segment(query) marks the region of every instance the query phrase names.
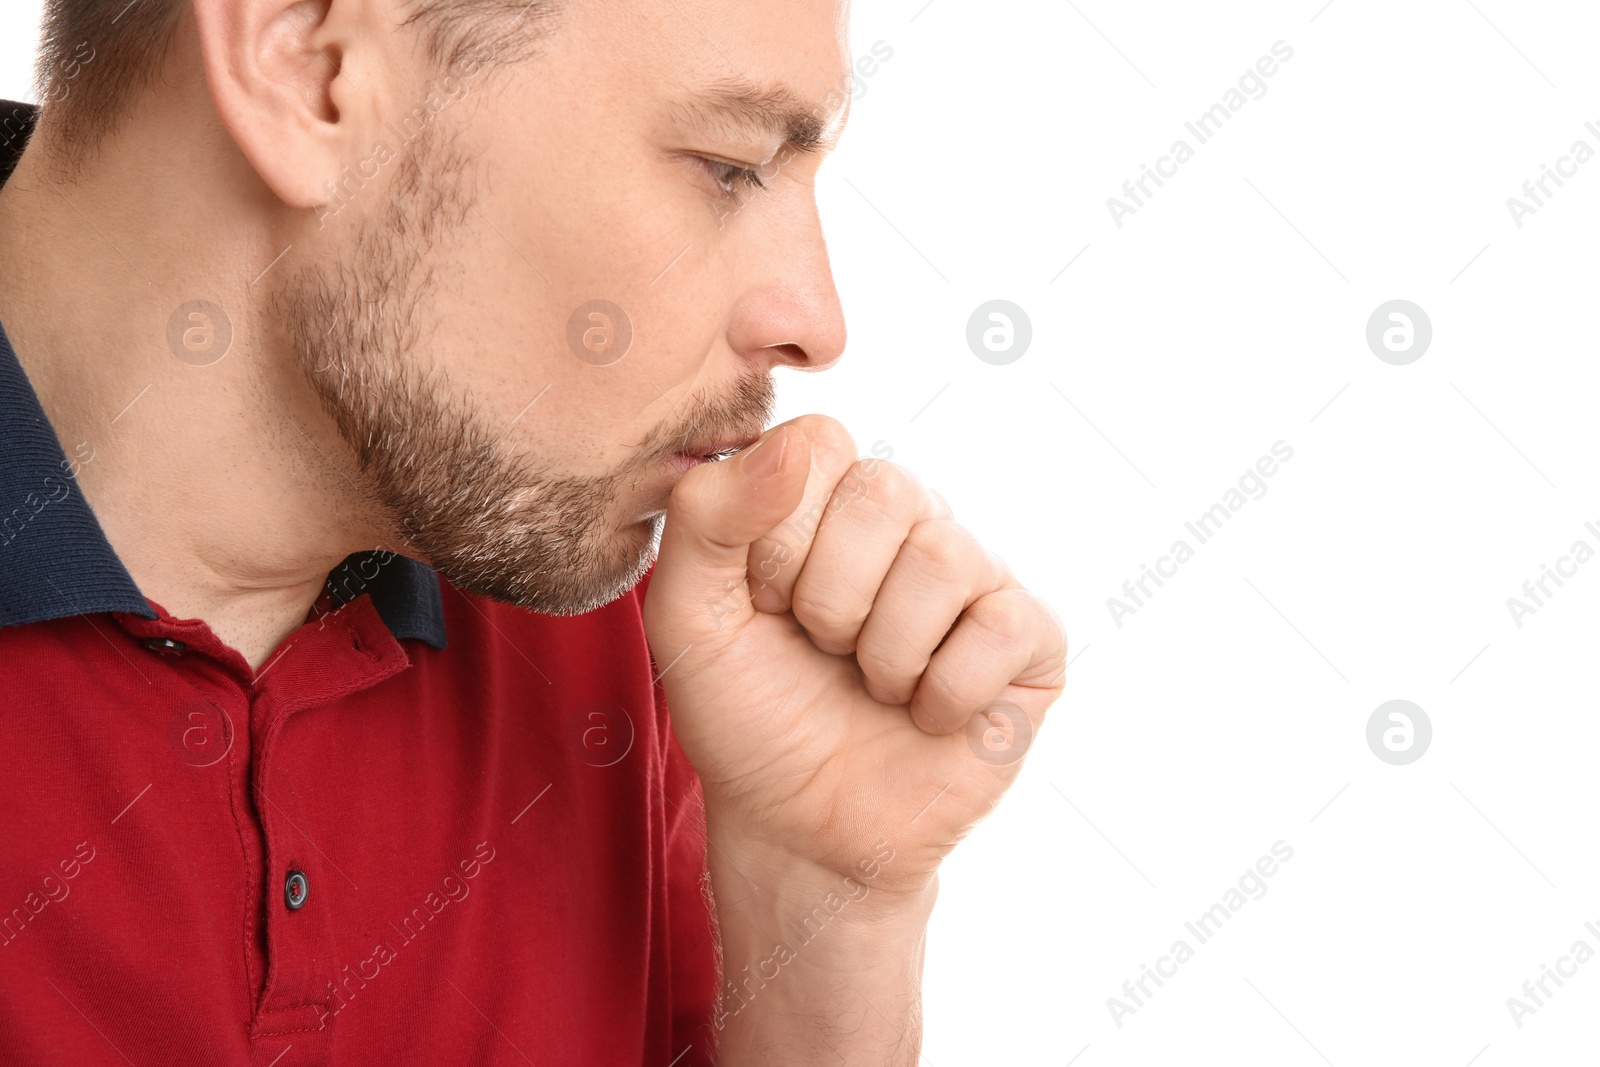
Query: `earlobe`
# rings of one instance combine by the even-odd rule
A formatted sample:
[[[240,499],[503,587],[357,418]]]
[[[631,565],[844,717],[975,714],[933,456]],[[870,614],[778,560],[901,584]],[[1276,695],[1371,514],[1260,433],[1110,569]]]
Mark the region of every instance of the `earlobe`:
[[[285,5],[278,0],[194,0],[193,9],[206,81],[220,121],[257,174],[279,199],[291,207],[312,209],[326,202],[325,184],[359,142],[369,117],[362,113],[374,94],[349,91],[360,66],[369,78],[378,74],[360,42],[363,28],[368,40],[381,39],[376,26],[362,26],[379,8],[362,0],[303,0]]]

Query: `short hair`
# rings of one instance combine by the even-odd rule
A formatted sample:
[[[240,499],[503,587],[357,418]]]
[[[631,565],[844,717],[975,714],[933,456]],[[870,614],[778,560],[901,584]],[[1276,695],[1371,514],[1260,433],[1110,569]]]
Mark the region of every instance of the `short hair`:
[[[165,63],[189,0],[46,0],[35,82],[42,109],[67,160],[74,164],[96,149],[121,121],[131,101],[150,88]],[[544,25],[554,17],[557,0],[397,0],[402,8],[410,8],[403,25],[418,27],[425,56],[438,68],[448,68],[472,52],[502,63],[526,58]]]

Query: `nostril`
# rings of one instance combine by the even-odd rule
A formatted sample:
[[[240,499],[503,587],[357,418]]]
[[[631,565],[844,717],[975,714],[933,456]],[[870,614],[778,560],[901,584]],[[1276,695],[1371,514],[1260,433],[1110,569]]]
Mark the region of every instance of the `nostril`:
[[[801,366],[808,366],[812,362],[806,350],[797,344],[788,343],[780,345],[771,346],[771,350],[781,356],[785,363]]]

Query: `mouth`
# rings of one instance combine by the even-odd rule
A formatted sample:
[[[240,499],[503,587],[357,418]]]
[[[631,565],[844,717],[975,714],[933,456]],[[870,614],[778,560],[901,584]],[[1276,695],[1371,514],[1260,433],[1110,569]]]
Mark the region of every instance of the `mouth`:
[[[737,437],[691,442],[668,458],[668,465],[687,470],[702,463],[720,461],[738,453],[758,440],[761,435],[759,431]]]
[[[652,517],[665,512],[668,499],[679,480],[691,470],[705,463],[724,460],[746,448],[760,438],[761,432],[759,426],[748,433],[713,439],[690,440],[683,447],[660,456],[655,462],[655,470],[659,471],[659,481],[654,478],[643,479],[633,484],[636,490],[650,485],[650,496],[654,504],[645,517]]]

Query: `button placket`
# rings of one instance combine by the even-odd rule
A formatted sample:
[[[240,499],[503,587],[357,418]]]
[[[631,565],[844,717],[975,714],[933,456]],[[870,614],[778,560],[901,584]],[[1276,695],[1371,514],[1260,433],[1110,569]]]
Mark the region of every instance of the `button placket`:
[[[295,1033],[297,1044],[331,1028],[331,1005],[339,975],[333,925],[348,908],[347,893],[356,889],[348,874],[337,866],[341,849],[331,843],[315,785],[326,773],[326,747],[304,747],[296,741],[297,725],[323,716],[338,716],[337,702],[351,693],[377,684],[410,665],[405,651],[391,635],[369,599],[362,598],[296,632],[293,647],[249,685],[253,751],[261,753],[252,767],[252,788],[266,857],[268,908],[264,916],[267,977],[251,1030],[257,1037]],[[317,900],[310,900],[310,875],[318,877]]]

